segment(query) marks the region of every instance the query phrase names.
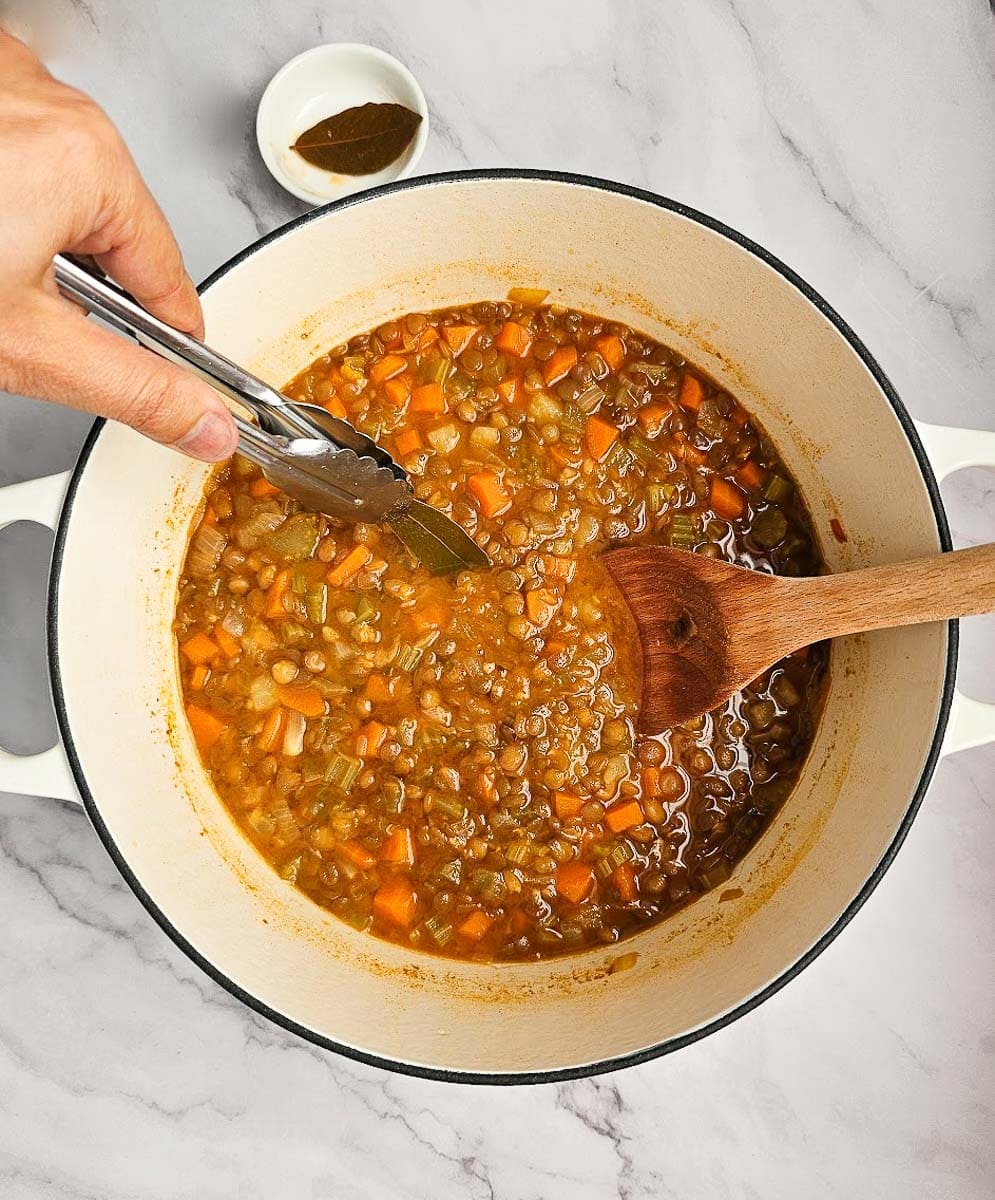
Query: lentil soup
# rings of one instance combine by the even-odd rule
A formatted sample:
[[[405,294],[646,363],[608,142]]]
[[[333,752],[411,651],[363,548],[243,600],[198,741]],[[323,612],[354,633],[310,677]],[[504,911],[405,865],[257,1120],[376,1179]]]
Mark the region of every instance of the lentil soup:
[[[712,714],[654,738],[636,734],[637,685],[630,627],[596,558],[609,545],[659,542],[779,574],[815,574],[823,568],[805,505],[771,443],[736,400],[669,348],[607,319],[542,304],[545,294],[516,289],[507,299],[393,320],[320,358],[285,389],[294,398],[322,404],[381,441],[410,474],[417,494],[462,524],[493,559],[493,570],[433,578],[385,529],[347,525],[301,510],[240,457],[212,476],[180,580],[176,621],[181,681],[190,726],[213,784],[235,820],[282,877],[351,925],[412,947],[452,956],[502,960],[533,959],[620,940],[725,881],[793,787],[811,743],[828,677],[824,645],[793,654]]]

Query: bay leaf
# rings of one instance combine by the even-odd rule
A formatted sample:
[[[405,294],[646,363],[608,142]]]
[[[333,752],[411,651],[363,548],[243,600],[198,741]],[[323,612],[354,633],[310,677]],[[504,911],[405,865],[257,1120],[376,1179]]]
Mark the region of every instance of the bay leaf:
[[[411,142],[422,119],[419,114],[397,103],[367,103],[343,111],[320,121],[300,135],[292,148],[311,164],[322,169],[346,175],[365,175],[381,171],[400,156]]]

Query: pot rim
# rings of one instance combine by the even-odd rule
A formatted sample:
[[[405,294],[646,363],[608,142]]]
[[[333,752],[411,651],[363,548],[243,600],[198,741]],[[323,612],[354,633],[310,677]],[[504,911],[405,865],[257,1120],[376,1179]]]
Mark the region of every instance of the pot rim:
[[[583,1078],[641,1064],[685,1047],[731,1024],[771,997],[814,961],[842,932],[877,887],[905,839],[923,801],[938,760],[951,709],[957,662],[959,634],[957,621],[948,622],[947,654],[939,711],[923,769],[895,836],[855,897],[813,945],[767,985],[726,1012],[689,1032],[634,1052],[577,1066],[527,1072],[478,1072],[432,1067],[384,1057],[340,1043],[273,1009],[240,986],[190,944],[147,893],[108,830],[86,781],[74,743],[61,677],[58,646],[59,586],[69,524],[79,483],[106,419],[98,418],[92,426],[71,474],[55,536],[49,582],[46,624],[50,684],[59,731],[74,781],[93,827],[129,887],[170,940],[219,985],[253,1011],[311,1043],[362,1063],[401,1074],[435,1081],[495,1085],[551,1083]],[[953,549],[948,524],[935,475],[909,413],[886,374],[848,323],[810,284],[764,247],[731,227],[695,209],[645,189],[584,174],[530,169],[495,168],[447,172],[394,181],[329,203],[302,214],[260,238],[227,260],[199,285],[198,292],[205,291],[262,248],[329,214],[397,192],[464,182],[529,181],[560,183],[600,190],[648,203],[691,220],[729,240],[780,274],[832,324],[868,369],[899,421],[915,457],[930,499],[942,550]]]

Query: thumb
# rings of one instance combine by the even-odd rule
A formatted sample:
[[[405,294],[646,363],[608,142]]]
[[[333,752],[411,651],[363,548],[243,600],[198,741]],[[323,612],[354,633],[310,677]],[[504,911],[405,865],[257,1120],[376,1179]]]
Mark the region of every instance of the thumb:
[[[42,297],[30,323],[32,348],[15,363],[15,390],[120,421],[148,437],[206,461],[218,461],[232,456],[237,446],[237,433],[229,410],[213,388],[186,371],[94,324],[75,306],[59,297]]]

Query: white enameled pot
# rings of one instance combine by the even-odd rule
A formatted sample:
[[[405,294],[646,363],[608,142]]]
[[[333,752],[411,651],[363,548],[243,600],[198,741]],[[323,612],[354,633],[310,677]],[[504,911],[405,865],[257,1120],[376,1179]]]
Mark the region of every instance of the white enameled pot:
[[[832,684],[823,719],[797,790],[729,883],[743,895],[722,901],[720,888],[623,947],[639,953],[635,967],[610,974],[617,947],[538,964],[488,966],[437,959],[368,937],[338,922],[276,876],[228,818],[201,768],[181,710],[171,629],[178,569],[208,470],[115,425],[95,427],[73,473],[11,487],[0,494],[0,525],[28,518],[57,528],[49,598],[49,664],[63,745],[30,759],[0,753],[0,790],[81,799],[96,830],[134,891],[167,933],[214,978],[253,1008],[318,1044],[394,1069],[448,1079],[507,1082],[560,1078],[626,1065],[678,1047],[744,1014],[798,972],[843,928],[878,881],[908,831],[939,755],[995,737],[995,711],[955,693],[956,627],[938,624],[847,639],[833,646]],[[914,426],[877,364],[837,314],[786,267],[730,229],[655,195],[591,179],[520,172],[485,172],[423,178],[375,190],[310,214],[258,242],[217,272],[202,289],[210,341],[279,386],[329,346],[398,314],[504,295],[510,285],[549,288],[553,300],[625,321],[687,354],[757,413],[800,483],[832,569],[843,570],[950,548],[935,478],[961,466],[995,459],[995,435]],[[829,533],[834,517],[847,535],[843,544]]]

